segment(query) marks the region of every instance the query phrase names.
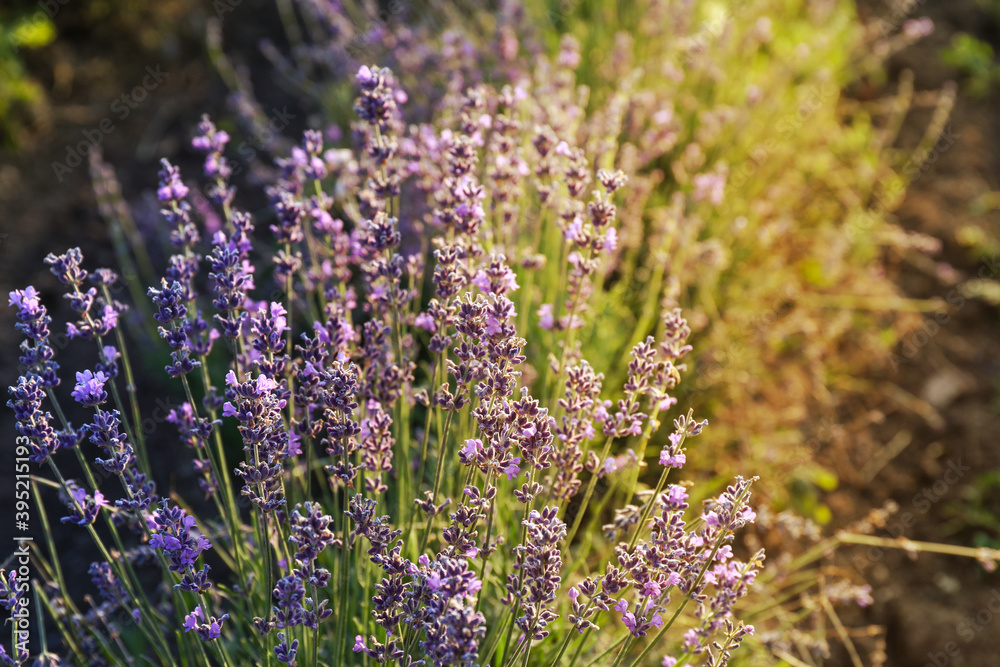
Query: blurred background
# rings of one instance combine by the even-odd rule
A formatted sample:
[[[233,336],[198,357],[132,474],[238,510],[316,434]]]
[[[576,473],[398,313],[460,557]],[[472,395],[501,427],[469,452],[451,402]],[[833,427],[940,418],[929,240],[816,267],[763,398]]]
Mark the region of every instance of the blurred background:
[[[625,98],[635,111],[621,132],[637,146],[634,161],[645,175],[643,197],[629,209],[663,256],[652,256],[625,291],[609,294],[607,308],[641,329],[646,304],[680,303],[692,324],[696,358],[680,398],[712,420],[712,437],[691,456],[705,479],[761,474],[767,508],[755,539],[770,549],[769,567],[782,567],[784,542],[808,545],[864,520],[879,507],[894,510],[863,530],[876,542],[840,546],[816,571],[871,586],[871,602],[849,608],[819,634],[830,637],[828,650],[796,647],[795,619],[754,664],[996,665],[1000,620],[1000,575],[961,555],[888,547],[883,541],[897,538],[967,547],[1000,548],[1000,122],[1000,4],[995,0],[880,2],[736,0],[732,2],[636,3],[634,8],[593,0],[527,0],[523,3],[419,2],[350,3],[272,0],[5,0],[0,11],[0,291],[36,285],[58,323],[66,317],[56,281],[41,262],[47,253],[79,245],[91,267],[119,264],[107,219],[128,213],[131,233],[160,262],[155,180],[161,156],[197,174],[190,138],[203,112],[234,135],[244,208],[263,208],[266,173],[308,127],[327,128],[351,118],[350,68],[355,61],[399,65],[415,84],[439,85],[424,68],[433,48],[462,48],[448,33],[513,35],[524,51],[557,51],[561,33],[573,33],[582,44],[578,76],[598,102],[611,96],[619,73],[640,65],[648,78]],[[117,173],[125,209],[96,197],[88,155],[96,145]],[[16,379],[18,336],[6,301],[0,312],[0,379],[5,387]],[[699,222],[691,242],[658,243],[663,216]],[[179,454],[175,435],[156,428],[153,437],[165,465]],[[194,475],[165,466],[166,487],[191,488]],[[657,27],[672,11],[692,18],[665,39]],[[729,45],[733,33],[757,40],[753,58]],[[13,416],[0,412],[3,451],[13,440]],[[601,353],[612,359],[632,342],[611,337]],[[414,35],[428,35],[427,50],[398,51]],[[338,42],[340,59],[323,51],[326,41]],[[705,177],[722,179],[717,198]],[[13,502],[3,491],[0,514]]]

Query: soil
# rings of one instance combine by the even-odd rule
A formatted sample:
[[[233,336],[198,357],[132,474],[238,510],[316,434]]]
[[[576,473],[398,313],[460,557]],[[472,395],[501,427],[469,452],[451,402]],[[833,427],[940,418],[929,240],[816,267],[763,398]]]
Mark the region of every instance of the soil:
[[[159,156],[167,156],[194,170],[193,156],[184,146],[201,113],[225,114],[225,93],[205,55],[200,35],[213,6],[185,1],[164,3],[173,12],[169,39],[139,38],[122,25],[98,25],[72,2],[55,16],[61,40],[41,52],[28,54],[29,68],[50,93],[50,109],[42,132],[25,135],[20,152],[0,159],[0,293],[32,283],[45,295],[55,322],[65,322],[69,313],[41,259],[51,251],[80,245],[90,266],[115,266],[84,163],[57,179],[52,162],[65,162],[67,151],[108,116],[116,117],[113,101],[143,80],[147,66],[160,66],[169,75],[101,140],[107,161],[116,166],[127,198],[137,199],[154,187]],[[878,535],[955,544],[1000,546],[1000,485],[987,486],[985,474],[1000,469],[1000,400],[1000,338],[996,334],[999,310],[976,298],[927,316],[934,324],[900,345],[898,372],[886,379],[924,401],[926,415],[887,409],[875,424],[857,433],[857,458],[832,462],[844,483],[826,499],[840,523],[847,523],[891,499],[901,510]],[[925,553],[913,560],[902,550],[877,551],[858,547],[845,551],[844,562],[872,583],[875,603],[847,622],[885,626],[886,665],[901,667],[926,664],[983,667],[1000,665],[1000,573],[987,573],[974,560]],[[894,257],[903,291],[914,298],[954,297],[956,278],[1000,271],[996,255],[980,259],[959,243],[957,231],[970,224],[999,239],[997,211],[979,213],[970,205],[980,195],[1000,189],[1000,98],[995,90],[984,100],[959,94],[947,131],[956,139],[922,172],[895,215],[904,227],[940,238],[942,250],[925,263],[908,256]],[[935,21],[936,33],[890,60],[889,91],[904,69],[914,71],[916,90],[937,91],[957,73],[943,66],[937,53],[960,30],[1000,45],[997,23],[973,0],[924,4],[918,0],[910,17],[929,16]],[[242,0],[224,19],[227,50],[259,63],[253,26],[276,26],[278,21],[261,19],[274,4],[263,0]],[[8,308],[0,312],[0,385],[14,382],[18,337]],[[897,145],[916,146],[931,112],[916,110],[907,117]],[[165,463],[180,454],[170,433],[154,433],[157,454]],[[59,550],[74,554],[84,572],[91,557],[63,532]],[[61,354],[70,367],[88,363],[86,346],[72,344]],[[0,430],[6,443],[14,432],[11,412],[0,409]],[[867,18],[892,14],[885,6],[865,1],[860,11]],[[159,482],[162,489],[193,484],[181,471]],[[9,457],[0,458],[0,476],[12,473]],[[851,665],[845,656],[836,656],[825,664]],[[878,456],[886,463],[878,470],[870,465]],[[7,540],[7,523],[0,527],[0,539]],[[870,410],[883,409],[874,396]]]
[[[922,331],[908,335],[897,348],[896,372],[888,379],[925,402],[926,418],[898,411],[871,427],[861,442],[873,445],[847,465],[840,465],[846,485],[827,499],[836,516],[849,520],[892,499],[900,509],[878,536],[976,546],[1000,547],[1000,488],[986,483],[1000,466],[1000,401],[1000,338],[996,334],[998,308],[978,299],[964,299],[956,288],[958,281],[978,276],[996,279],[1000,270],[995,252],[978,257],[959,242],[959,230],[972,225],[996,240],[1000,218],[996,211],[978,213],[972,202],[1000,187],[998,96],[995,88],[986,99],[970,98],[960,78],[959,94],[933,161],[919,174],[894,216],[904,228],[939,238],[943,249],[925,262],[898,256],[899,284],[908,296],[921,299],[940,298],[950,305],[928,314]],[[864,620],[885,627],[887,665],[992,666],[1000,664],[1000,572],[989,573],[972,559],[923,553],[913,559],[903,551],[855,547],[846,551],[848,563],[872,584],[874,601]],[[918,3],[909,17],[929,16],[935,23],[935,33],[889,60],[889,79],[896,82],[904,69],[913,72],[916,91],[939,91],[958,74],[942,64],[939,53],[959,31],[998,45],[997,19],[974,2]],[[930,108],[909,113],[896,144],[903,149],[917,146],[930,119]],[[861,16],[892,16],[888,8],[863,2]],[[858,474],[876,458],[886,463],[875,476]]]

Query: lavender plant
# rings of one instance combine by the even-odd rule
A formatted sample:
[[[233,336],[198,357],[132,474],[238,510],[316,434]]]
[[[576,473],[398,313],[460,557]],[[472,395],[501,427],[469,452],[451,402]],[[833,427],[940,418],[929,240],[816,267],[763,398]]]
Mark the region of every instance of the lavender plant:
[[[577,142],[570,119],[533,127],[541,102],[559,91],[540,86],[471,87],[455,98],[450,126],[404,125],[400,109],[409,98],[388,69],[364,65],[357,71],[353,153],[325,149],[323,134],[307,130],[267,189],[270,222],[267,232],[239,204],[225,150],[230,137],[205,117],[191,146],[204,154],[205,192],[218,228],[193,209],[191,188],[177,167],[164,160],[157,191],[173,254],[148,295],[159,336],[171,352],[163,374],[186,398],[168,417],[189,450],[204,502],[192,504],[176,493],[162,498],[140,426],[149,398],[138,393],[122,321],[128,308],[113,298],[114,271],[87,269],[78,249],[46,259],[79,319],[66,325],[68,336],[96,345],[99,365],[78,371],[69,397],[93,417],[78,428],[67,422],[46,308],[32,286],[9,294],[22,334],[23,374],[9,390],[24,454],[42,469],[32,479],[39,513],[45,494],[57,492],[68,510],[62,521],[86,533],[100,557],[89,570],[100,599],[85,609],[72,596],[50,534],[33,555],[41,575],[36,590],[72,664],[244,664],[549,665],[724,663],[752,630],[733,615],[763,565],[763,551],[740,553],[733,536],[756,516],[749,503],[753,479],[737,478],[714,498],[692,502],[690,484],[670,478],[707,422],[675,409],[690,329],[678,308],[666,310],[659,331],[634,346],[620,387],[608,383],[581,354],[579,332],[597,317],[587,302],[620,264],[615,202],[627,192],[626,176],[604,164],[616,138],[609,129],[597,144]],[[3,575],[4,607],[24,605],[19,579]],[[3,652],[5,664],[25,664],[28,654]],[[63,474],[70,456],[82,471],[79,479]],[[646,484],[643,468],[660,467],[655,485]],[[150,587],[145,568],[157,570],[162,586]]]
[[[467,87],[486,81],[516,86],[530,80],[542,94],[520,141],[532,141],[535,127],[590,152],[604,169],[625,171],[631,186],[618,198],[612,244],[621,247],[611,280],[598,280],[581,306],[623,325],[608,327],[579,314],[582,326],[575,339],[597,370],[620,384],[632,345],[658,330],[663,308],[684,307],[697,346],[688,361],[692,368],[679,390],[693,407],[714,419],[703,459],[695,452],[691,463],[729,477],[748,459],[766,461],[769,473],[757,491],[826,523],[831,515],[822,504],[794,493],[795,488],[825,489],[857,471],[832,464],[820,467],[818,453],[843,462],[857,452],[842,450],[865,436],[833,437],[818,425],[844,423],[858,396],[879,392],[882,412],[927,410],[902,392],[878,384],[897,365],[892,346],[941,303],[902,297],[885,256],[899,254],[920,262],[939,248],[937,240],[899,228],[889,217],[945,126],[953,90],[915,96],[906,74],[896,98],[861,102],[850,95],[861,77],[880,81],[884,59],[934,28],[926,18],[907,21],[893,36],[862,24],[850,2],[809,3],[750,0],[730,6],[708,1],[513,0],[496,3],[494,11],[455,18],[451,2],[394,3],[388,12],[365,0],[331,3],[301,0],[295,4],[308,31],[288,34],[293,47],[287,56],[270,44],[264,49],[281,75],[298,83],[302,101],[332,123],[342,119],[346,108],[341,73],[373,58],[391,63],[412,94],[407,120],[448,127]],[[904,115],[914,106],[937,107],[924,137],[912,151],[891,148]],[[234,83],[240,114],[253,123],[246,84]],[[563,305],[544,300],[543,315]]]
[[[521,297],[537,287],[537,335],[526,333],[529,359],[548,358],[553,367],[537,369],[531,385],[548,390],[565,357],[594,362],[584,371],[612,387],[625,383],[634,346],[648,335],[664,333],[661,312],[681,305],[690,322],[695,351],[685,359],[690,367],[674,394],[714,422],[701,447],[690,453],[689,471],[714,473],[720,485],[752,460],[763,478],[756,491],[787,524],[796,511],[824,524],[832,518],[821,493],[858,477],[852,463],[866,438],[867,415],[854,412],[859,404],[934,416],[919,401],[882,380],[899,360],[891,353],[897,340],[940,303],[902,298],[885,257],[900,255],[921,263],[939,247],[936,240],[903,230],[888,215],[924,162],[947,119],[952,90],[916,95],[905,72],[896,98],[862,102],[852,96],[860,76],[880,80],[883,59],[932,30],[928,19],[909,20],[891,37],[860,23],[851,3],[743,2],[736,4],[650,0],[625,3],[601,0],[500,2],[491,15],[449,16],[450,3],[411,3],[380,14],[372,2],[296,3],[313,39],[289,34],[292,52],[285,58],[272,45],[264,49],[282,75],[293,79],[324,119],[342,118],[344,96],[336,74],[377,53],[414,89],[407,118],[450,129],[464,112],[464,89],[485,81],[506,82],[534,108],[527,122],[503,127],[502,151],[490,177],[521,183],[518,147],[540,155],[538,196],[505,198],[502,220],[528,209],[558,215],[553,239],[535,237],[533,225],[519,234],[537,239],[533,251],[550,263],[565,241],[603,236],[615,259],[609,273],[589,262],[603,254],[569,251],[570,271],[528,271]],[[856,573],[839,567],[833,546],[874,541],[868,521],[821,540],[819,525],[799,517],[815,540],[798,541],[771,524],[747,541],[751,552],[767,539],[769,552],[796,566],[766,579],[751,603],[756,623],[771,630],[757,661],[810,661],[829,652],[828,623],[840,624],[831,601],[868,604]],[[608,202],[594,198],[580,222],[549,206],[549,180],[578,188],[577,146],[628,177],[630,186]],[[661,433],[653,447],[596,458],[598,478],[624,464],[651,486],[657,477],[635,465],[652,464],[665,441]],[[937,107],[925,135],[913,151],[890,148],[909,108],[924,105]],[[992,563],[992,555],[957,546],[950,551]],[[858,653],[846,632],[836,637],[853,658]],[[602,524],[593,519],[583,526],[585,537]],[[534,261],[528,251],[520,261],[529,268]],[[609,211],[617,224],[602,226]],[[546,334],[571,330],[564,338]]]

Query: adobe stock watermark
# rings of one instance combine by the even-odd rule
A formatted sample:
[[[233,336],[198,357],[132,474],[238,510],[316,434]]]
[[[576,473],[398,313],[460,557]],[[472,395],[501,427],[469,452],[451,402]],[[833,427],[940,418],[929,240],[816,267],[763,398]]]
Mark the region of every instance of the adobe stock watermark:
[[[948,461],[944,471],[938,479],[915,494],[911,500],[911,509],[897,514],[884,526],[884,530],[892,539],[904,537],[906,530],[917,523],[917,514],[925,515],[939,502],[972,470],[971,466],[963,465],[961,459]],[[866,548],[864,553],[852,558],[852,565],[860,574],[864,574],[869,567],[883,558],[887,550],[872,544]]]
[[[39,8],[39,10],[45,13],[48,18],[53,18],[60,10],[64,6],[68,5],[73,0],[40,0],[36,3]]]
[[[47,23],[57,15],[62,7],[70,3],[73,0],[40,0],[35,4],[38,8],[26,22],[17,27],[31,31],[33,26],[38,27]],[[12,50],[16,53],[21,49],[21,41],[18,36],[20,30],[16,29],[6,33],[8,42]]]
[[[973,641],[978,634],[991,627],[998,614],[1000,614],[1000,589],[992,589],[986,606],[982,608],[973,616],[968,616],[956,626],[956,634],[967,644]],[[943,651],[926,653],[928,661],[922,667],[948,667],[954,658],[958,657],[961,653],[961,647],[956,641],[949,641],[943,647]]]
[[[160,65],[145,67],[146,74],[140,83],[114,100],[110,105],[111,115],[102,118],[95,127],[82,130],[83,139],[75,144],[68,144],[63,162],[53,161],[52,167],[57,180],[61,183],[65,175],[71,172],[86,160],[92,150],[103,142],[105,136],[110,134],[117,128],[117,124],[127,119],[133,110],[139,107],[149,96],[169,75],[161,70]]]
[[[839,96],[840,90],[832,83],[823,83],[810,86],[806,91],[806,97],[796,108],[780,118],[775,126],[779,134],[760,144],[755,145],[748,153],[748,159],[741,162],[739,166],[733,168],[726,184],[727,195],[740,188],[753,176],[778,148],[783,143],[792,138],[809,120],[818,110],[834,103]]]
[[[276,135],[280,135],[297,116],[289,112],[286,106],[280,109],[273,108],[267,124],[262,126],[255,134],[242,141],[236,149],[236,153],[240,159],[232,164],[232,177],[240,175],[246,166],[256,159],[259,151],[266,151]]]
[[[577,11],[582,0],[559,0],[555,7],[551,8],[545,15],[551,27],[557,27],[564,21]]]
[[[15,656],[22,650],[27,653],[30,640],[31,613],[27,598],[30,588],[31,574],[30,545],[33,539],[30,533],[31,525],[30,496],[30,442],[28,436],[17,436],[15,440],[15,473],[14,478],[15,506],[14,523],[12,532],[13,540],[17,546],[12,557],[13,562],[12,569],[16,572],[14,585],[21,603],[11,610],[11,632],[14,639]]]
[[[882,38],[888,37],[902,26],[909,18],[914,13],[916,9],[926,3],[926,0],[898,0],[892,4],[890,16],[879,18],[876,22],[877,28]]]
[[[217,18],[222,19],[224,15],[237,9],[243,2],[243,0],[213,0],[212,6],[215,12]]]

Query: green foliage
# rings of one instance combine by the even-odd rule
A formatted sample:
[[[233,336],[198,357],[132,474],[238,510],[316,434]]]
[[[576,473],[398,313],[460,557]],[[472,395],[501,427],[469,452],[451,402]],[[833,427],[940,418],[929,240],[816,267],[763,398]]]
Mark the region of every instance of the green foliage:
[[[973,97],[978,98],[985,97],[990,91],[992,87],[1000,78],[1000,68],[995,61],[993,48],[986,42],[978,39],[966,33],[959,33],[954,36],[950,45],[941,51],[941,58],[944,63],[959,70],[967,79],[967,93]]]
[[[55,39],[55,26],[40,10],[31,14],[27,13],[9,12],[0,15],[0,141],[7,150],[15,148],[18,143],[18,133],[43,101],[43,92],[37,83],[27,75],[21,56],[22,50],[42,48]]]
[[[1000,470],[995,469],[986,472],[976,477],[972,484],[961,489],[962,501],[947,505],[946,512],[951,517],[948,524],[948,531],[952,533],[972,533],[972,542],[975,546],[991,548],[1000,548],[1000,487]]]
[[[624,241],[633,252],[615,287],[602,295],[623,326],[597,330],[584,343],[584,356],[600,349],[617,361],[630,344],[651,332],[655,319],[642,316],[665,304],[679,304],[694,322],[697,363],[685,381],[691,400],[715,417],[714,428],[695,463],[723,473],[752,460],[764,479],[789,479],[819,451],[801,446],[817,418],[833,418],[838,405],[849,399],[854,378],[882,370],[894,342],[918,319],[912,314],[925,306],[901,298],[891,279],[879,269],[884,248],[905,235],[886,220],[886,211],[897,205],[912,173],[902,170],[908,156],[891,152],[893,119],[843,97],[842,91],[863,73],[857,65],[871,48],[849,2],[812,5],[794,0],[753,0],[732,5],[707,1],[684,3],[549,0],[529,4],[551,50],[558,48],[560,30],[568,30],[580,40],[583,56],[576,79],[587,88],[592,109],[619,93],[630,72],[638,71],[621,135],[625,148],[651,195],[622,215],[635,226]],[[724,196],[716,203],[699,191],[698,181],[707,176],[725,178]]]

